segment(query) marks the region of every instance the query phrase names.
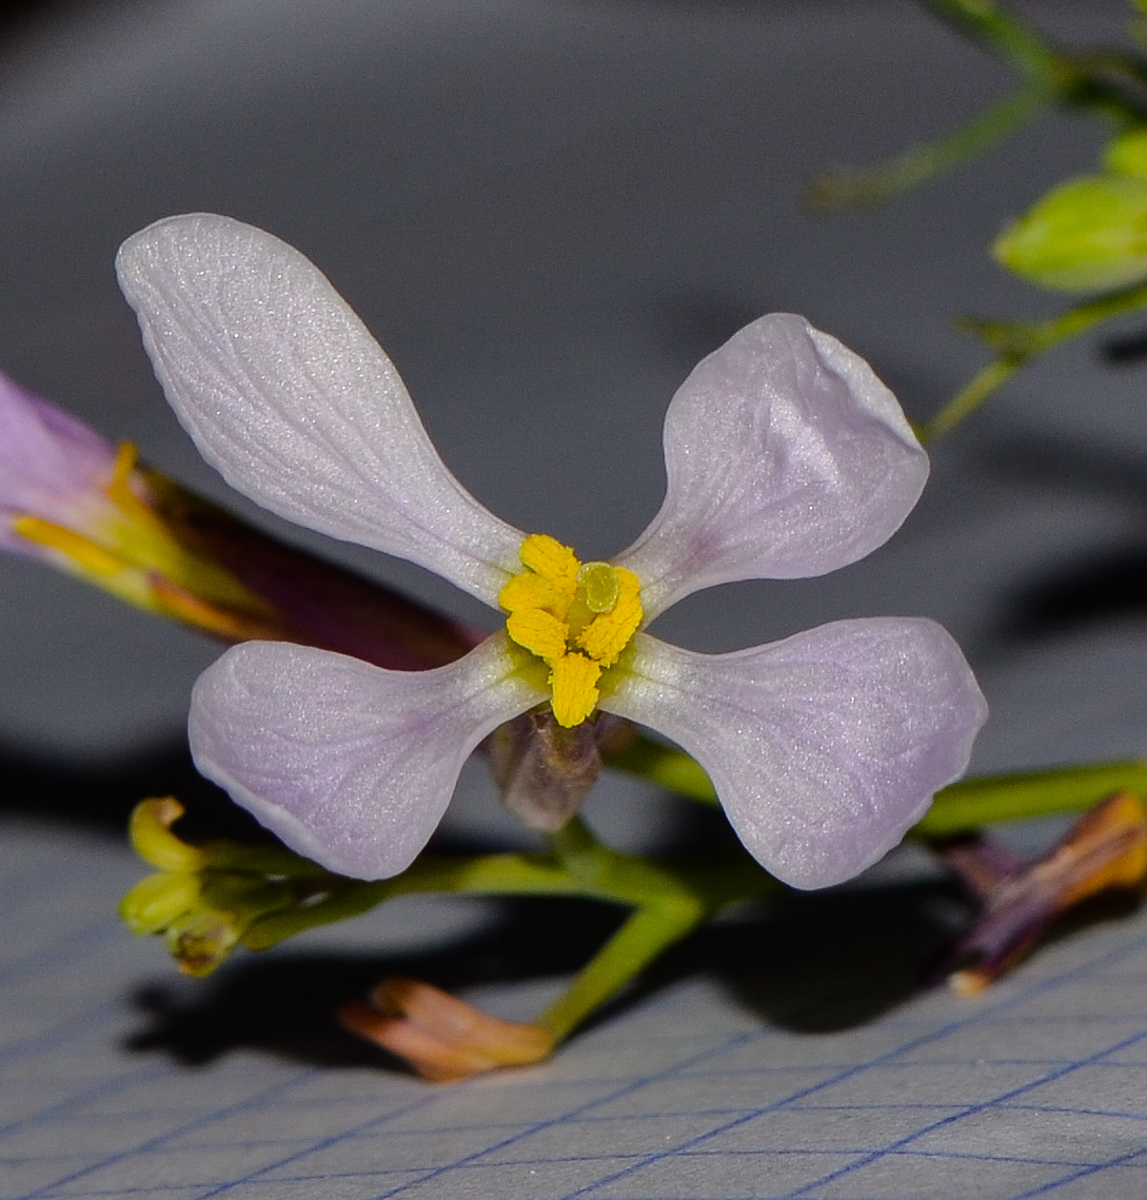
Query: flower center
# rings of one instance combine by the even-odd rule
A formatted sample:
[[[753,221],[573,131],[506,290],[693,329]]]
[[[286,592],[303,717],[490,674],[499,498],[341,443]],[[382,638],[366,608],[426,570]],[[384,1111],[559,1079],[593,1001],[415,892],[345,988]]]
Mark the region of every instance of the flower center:
[[[506,629],[511,640],[545,662],[550,669],[551,703],[556,720],[564,727],[573,727],[590,717],[600,696],[598,682],[603,672],[615,664],[643,620],[639,581],[634,572],[602,562],[580,563],[572,550],[547,535],[529,535],[522,544],[520,558],[525,570],[511,579],[499,593],[498,602],[508,613]]]

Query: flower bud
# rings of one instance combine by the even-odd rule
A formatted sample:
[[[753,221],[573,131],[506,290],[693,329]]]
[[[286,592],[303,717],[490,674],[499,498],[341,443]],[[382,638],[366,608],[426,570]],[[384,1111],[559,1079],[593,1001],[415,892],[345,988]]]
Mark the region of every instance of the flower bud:
[[[180,871],[163,871],[144,878],[122,898],[118,912],[132,933],[139,935],[152,934],[165,929],[191,909],[199,899],[199,883],[196,874]]]
[[[1001,265],[1040,287],[1071,292],[1106,291],[1128,286],[1147,278],[1147,179],[1126,175],[1105,175],[1070,180],[1045,195],[1030,211],[1007,226],[992,246],[993,255]]]
[[[1114,174],[1147,179],[1147,126],[1134,128],[1114,139],[1105,150],[1103,162],[1106,170]]]
[[[173,797],[145,799],[134,808],[129,821],[129,835],[134,851],[146,862],[165,871],[193,872],[204,866],[204,857],[201,849],[184,842],[171,832],[171,827],[184,811],[182,804]]]

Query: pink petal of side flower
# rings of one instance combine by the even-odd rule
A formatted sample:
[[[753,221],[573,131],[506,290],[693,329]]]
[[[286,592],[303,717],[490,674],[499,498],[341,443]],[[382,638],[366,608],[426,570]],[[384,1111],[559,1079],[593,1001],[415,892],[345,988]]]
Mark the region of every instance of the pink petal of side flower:
[[[861,358],[796,315],[772,314],[750,324],[696,367],[674,397],[667,414],[664,435],[668,490],[660,511],[638,541],[615,560],[639,574],[646,613],[650,618],[691,592],[720,583],[749,578],[801,578],[825,573],[860,559],[887,540],[915,505],[928,475],[928,462],[894,397]]]
[[[659,730],[696,758],[708,772],[729,819],[749,852],[770,872],[793,887],[816,888],[841,882],[872,864],[896,844],[927,807],[935,791],[963,773],[974,736],[986,718],[986,704],[956,644],[940,626],[926,619],[881,618],[834,622],[774,644],[718,656],[700,655],[640,634],[630,674],[622,677],[601,707]]]
[[[28,514],[69,527],[86,528],[92,516],[102,516],[111,507],[101,489],[112,477],[117,452],[111,444],[80,421],[35,396],[0,373],[0,513],[6,518]],[[0,548],[25,553],[39,553],[39,547],[12,532],[6,520],[0,520]]]
[[[463,488],[440,460],[392,363],[353,311],[309,260],[273,235],[225,217],[201,214],[164,219],[126,240],[116,262],[122,289],[139,316],[144,342],[171,405],[204,456],[232,486],[278,514],[317,531],[387,552],[428,567],[493,606],[501,586],[517,569],[522,533],[493,516]]]
[[[232,648],[199,678],[193,693],[189,729],[196,765],[295,850],[333,871],[360,878],[386,878],[404,870],[427,842],[446,809],[464,760],[492,729],[538,702],[541,695],[517,674],[505,635],[495,634],[454,664],[422,672],[391,672],[343,655],[285,643],[251,642]]]

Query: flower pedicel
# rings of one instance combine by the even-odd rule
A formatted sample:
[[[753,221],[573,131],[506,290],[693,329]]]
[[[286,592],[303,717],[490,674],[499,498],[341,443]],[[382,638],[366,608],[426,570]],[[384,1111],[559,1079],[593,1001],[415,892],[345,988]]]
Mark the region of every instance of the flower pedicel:
[[[508,616],[505,626],[456,662],[424,672],[389,671],[331,651],[263,640],[234,647],[200,678],[193,695],[189,734],[197,764],[293,848],[331,870],[363,879],[401,873],[425,845],[449,802],[463,760],[497,725],[545,704],[569,728],[604,711],[637,721],[673,739],[707,769],[726,813],[748,851],[775,876],[797,887],[821,887],[846,879],[880,858],[925,811],[934,792],[963,772],[986,707],[969,668],[948,633],[929,619],[887,618],[839,621],[773,644],[724,655],[703,655],[666,644],[643,632],[644,625],[688,593],[731,580],[814,576],[854,562],[885,542],[915,505],[927,475],[927,461],[894,398],[862,360],[797,316],[771,315],[749,325],[694,370],[669,405],[664,434],[668,484],[663,507],[635,544],[608,563],[583,563],[551,537],[525,534],[494,517],[462,488],[435,452],[392,363],[323,275],[297,251],[261,230],[216,215],[164,219],[126,241],[118,257],[119,276],[168,399],[206,458],[239,490],[273,511],[312,529],[403,557],[437,572]]]

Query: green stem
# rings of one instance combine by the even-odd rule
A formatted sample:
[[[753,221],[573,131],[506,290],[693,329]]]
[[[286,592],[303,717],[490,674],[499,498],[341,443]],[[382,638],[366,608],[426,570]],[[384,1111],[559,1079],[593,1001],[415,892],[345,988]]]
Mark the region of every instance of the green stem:
[[[1080,304],[1044,322],[1015,322],[966,319],[961,324],[979,334],[997,350],[997,358],[978,372],[935,417],[916,429],[922,443],[927,444],[953,429],[981,406],[1004,383],[1030,360],[1108,320],[1147,308],[1147,284],[1139,284]]]
[[[1147,761],[1127,761],[1038,772],[1003,775],[961,781],[939,791],[929,812],[912,830],[915,836],[938,837],[968,832],[996,822],[1029,818],[1087,809],[1116,792],[1128,790],[1147,797]]]
[[[918,143],[886,162],[867,168],[840,168],[828,171],[813,181],[806,194],[806,204],[815,212],[826,212],[843,207],[880,204],[971,159],[1017,131],[1051,103],[1055,96],[1045,88],[1029,85],[951,132],[932,141]]]
[[[1053,87],[1060,81],[1063,59],[1057,49],[1031,26],[1021,20],[994,0],[920,0],[924,4],[987,47],[999,57],[1010,64],[1028,81],[1046,87]]]
[[[999,822],[1085,810],[1118,790],[1130,790],[1147,797],[1147,761],[1123,761],[969,779],[956,782],[938,792],[929,811],[912,831],[916,836],[929,837],[965,832]],[[709,793],[697,798],[684,763],[675,763],[674,758],[692,761],[678,748],[647,743],[634,755],[611,757],[609,764],[648,778],[688,798],[709,800]],[[734,879],[729,876],[729,894],[748,894],[751,885],[749,876]],[[646,777],[640,767],[646,755],[655,769]],[[686,788],[674,789],[671,781],[679,776],[690,781]],[[732,860],[720,862],[720,870],[727,873],[735,870]],[[745,872],[752,869],[752,861],[745,855]],[[757,866],[757,874],[762,880],[770,878]],[[677,868],[679,876],[689,873],[687,868]]]
[[[361,881],[330,875],[325,889],[319,889],[308,902],[271,915],[255,923],[244,935],[243,942],[249,949],[265,949],[306,930],[361,915],[385,901],[400,895],[439,893],[479,895],[585,895],[584,888],[548,855],[499,854],[457,858],[423,855],[399,877],[378,881]]]
[[[637,909],[621,928],[575,978],[563,995],[540,1015],[534,1023],[551,1032],[557,1040],[563,1039],[588,1016],[635,978],[640,971],[667,948],[699,925],[711,912],[699,901],[681,897],[670,901]]]
[[[982,406],[984,402],[1015,374],[1026,359],[1008,357],[997,359],[980,370],[949,402],[936,416],[915,430],[919,441],[926,446],[950,431]]]
[[[599,842],[577,818],[550,837],[556,856],[595,896],[635,904],[634,914],[575,978],[567,991],[534,1022],[561,1039],[632,980],[649,962],[727,904],[768,894],[780,886],[746,854],[718,862],[683,862],[646,860],[619,854]]]

